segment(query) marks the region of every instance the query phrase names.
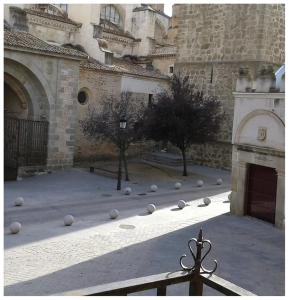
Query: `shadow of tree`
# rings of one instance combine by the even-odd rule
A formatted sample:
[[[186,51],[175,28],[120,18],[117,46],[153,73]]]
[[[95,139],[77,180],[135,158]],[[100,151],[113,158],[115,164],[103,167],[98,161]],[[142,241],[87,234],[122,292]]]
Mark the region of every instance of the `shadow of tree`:
[[[259,295],[284,295],[285,260],[284,249],[285,245],[284,238],[284,232],[264,222],[248,217],[240,217],[224,214],[200,223],[136,244],[96,257],[86,261],[40,277],[5,287],[5,295],[46,295],[57,294],[67,291],[117,281],[165,272],[172,272],[180,270],[179,259],[182,254],[189,254],[184,263],[191,263],[191,258],[187,244],[188,239],[197,236],[199,229],[203,229],[204,238],[212,241],[212,251],[206,258],[204,262],[205,267],[210,268],[213,264],[214,259],[218,259],[218,268],[215,274]],[[168,295],[188,295],[188,285],[172,285],[168,290]],[[204,295],[217,295],[211,289],[205,288]],[[95,247],[99,247],[96,241]],[[151,291],[149,294],[155,293]]]

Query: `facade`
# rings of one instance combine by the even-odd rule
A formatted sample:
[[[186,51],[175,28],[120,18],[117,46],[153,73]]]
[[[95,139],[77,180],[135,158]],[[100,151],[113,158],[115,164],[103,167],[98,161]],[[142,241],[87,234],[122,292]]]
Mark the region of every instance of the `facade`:
[[[234,106],[234,94],[239,68],[245,66],[250,68],[253,79],[262,66],[268,64],[272,65],[275,71],[285,62],[285,12],[284,5],[250,4],[189,4],[177,6],[178,28],[176,41],[177,51],[175,66],[175,72],[180,72],[190,76],[191,80],[207,93],[215,94],[222,102],[225,115],[221,131],[216,142],[203,145],[194,145],[191,150],[191,158],[195,163],[230,169],[232,149],[231,142]]]
[[[164,14],[162,5],[132,5],[90,4],[80,5],[68,4],[64,5],[38,4],[6,4],[4,8],[4,95],[5,119],[9,120],[5,129],[5,154],[5,164],[11,163],[13,157],[17,156],[17,162],[13,161],[14,165],[35,167],[42,162],[31,161],[31,157],[36,157],[40,152],[39,142],[45,149],[48,168],[72,166],[75,160],[89,159],[104,152],[113,155],[114,149],[107,151],[108,147],[100,145],[97,147],[84,138],[78,123],[85,115],[89,106],[97,106],[104,96],[118,95],[123,91],[129,91],[140,101],[147,101],[155,94],[168,87],[169,71],[163,73],[154,66],[152,53],[158,48],[171,46],[166,42],[170,18]],[[47,138],[41,141],[37,140],[37,131]],[[41,127],[46,121],[48,125],[48,133]],[[171,59],[168,64],[172,64]]]
[[[174,73],[189,75],[192,81],[207,93],[215,94],[222,100],[225,117],[217,142],[203,145],[194,145],[190,151],[191,158],[195,163],[230,169],[232,151],[231,138],[233,123],[234,99],[233,93],[240,67],[248,67],[253,80],[263,65],[271,65],[275,71],[284,61],[284,38],[285,34],[284,17],[284,5],[246,4],[231,5],[223,4],[177,4],[173,6],[173,14],[171,18],[163,13],[163,4],[19,4],[15,5],[7,4],[4,8],[4,71],[5,117],[48,123],[47,142],[47,167],[70,167],[75,160],[85,160],[115,153],[114,149],[105,145],[94,145],[84,138],[78,123],[84,118],[89,106],[97,106],[103,97],[109,95],[117,95],[126,90],[132,92],[139,101],[147,101],[161,90],[168,88],[169,77]],[[15,127],[8,125],[7,144],[10,148],[5,153],[11,153],[23,149],[18,140],[11,141],[10,136],[16,136]],[[31,153],[39,151],[36,146]],[[27,139],[23,144],[31,144]]]
[[[285,227],[285,115],[285,111],[284,68],[282,67],[276,74],[277,80],[276,84],[275,76],[270,68],[264,68],[257,77],[256,80],[252,80],[248,70],[241,69],[237,84],[236,92],[234,93],[235,99],[233,131],[232,136],[233,151],[232,156],[232,187],[231,212],[238,215],[250,215],[272,223],[281,228]]]

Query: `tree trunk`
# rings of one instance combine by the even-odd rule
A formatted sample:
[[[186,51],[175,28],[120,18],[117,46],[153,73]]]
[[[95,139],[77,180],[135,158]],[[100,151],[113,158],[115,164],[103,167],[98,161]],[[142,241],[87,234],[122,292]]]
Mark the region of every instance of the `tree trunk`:
[[[127,165],[127,161],[126,157],[125,150],[123,152],[123,158],[125,173],[125,180],[128,181],[129,181],[128,169]]]
[[[120,144],[119,151],[119,158],[118,171],[117,186],[117,190],[121,190],[121,181],[122,173],[121,175],[122,171],[122,163],[121,165],[122,157],[122,147]]]
[[[181,152],[182,152],[183,164],[183,176],[188,176],[187,173],[187,165],[186,156],[185,149],[182,149]]]

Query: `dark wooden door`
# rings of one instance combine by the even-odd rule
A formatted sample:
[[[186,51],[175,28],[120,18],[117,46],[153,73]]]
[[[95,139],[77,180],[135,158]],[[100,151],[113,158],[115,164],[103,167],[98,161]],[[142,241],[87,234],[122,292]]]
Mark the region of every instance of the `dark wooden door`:
[[[271,223],[275,224],[276,197],[277,183],[277,174],[275,169],[270,168],[258,165],[250,164],[248,169],[247,188],[247,214],[254,217],[267,221]]]

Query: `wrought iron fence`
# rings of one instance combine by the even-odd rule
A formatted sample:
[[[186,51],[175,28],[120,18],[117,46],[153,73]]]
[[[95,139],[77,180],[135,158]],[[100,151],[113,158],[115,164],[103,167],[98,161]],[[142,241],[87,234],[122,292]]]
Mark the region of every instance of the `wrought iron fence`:
[[[183,264],[183,258],[187,255],[183,255],[180,259],[180,263],[183,271],[172,272],[159,274],[138,278],[95,286],[87,288],[65,292],[60,295],[63,296],[126,296],[132,293],[148,290],[155,289],[157,290],[157,296],[166,296],[167,290],[167,286],[180,283],[187,282],[189,283],[189,296],[203,296],[203,285],[206,285],[227,296],[256,296],[256,295],[228,281],[213,274],[217,268],[217,261],[214,261],[215,265],[213,269],[209,270],[204,267],[202,263],[211,250],[211,244],[209,240],[203,240],[202,230],[200,230],[198,240],[194,238],[188,241],[188,246],[193,259],[193,264],[190,268]],[[195,255],[192,245],[194,242],[197,250]],[[203,256],[202,249],[207,248],[205,253]]]
[[[4,117],[4,166],[12,168],[17,168],[21,166],[39,166],[46,165],[47,155],[48,132],[48,128],[49,124],[47,121],[39,121],[20,119],[13,118],[9,117]]]

